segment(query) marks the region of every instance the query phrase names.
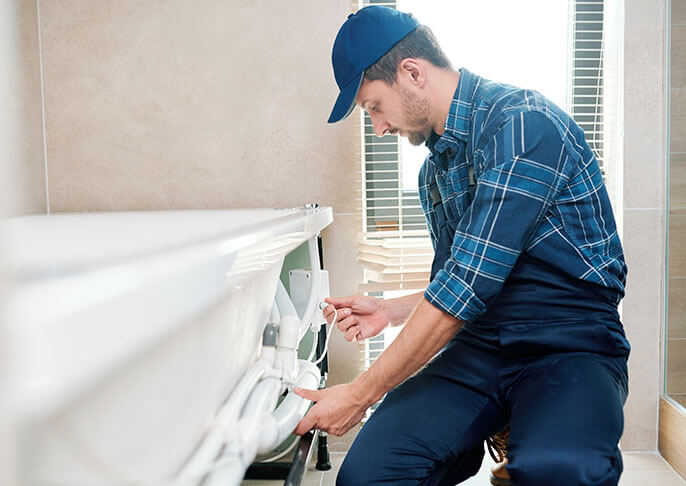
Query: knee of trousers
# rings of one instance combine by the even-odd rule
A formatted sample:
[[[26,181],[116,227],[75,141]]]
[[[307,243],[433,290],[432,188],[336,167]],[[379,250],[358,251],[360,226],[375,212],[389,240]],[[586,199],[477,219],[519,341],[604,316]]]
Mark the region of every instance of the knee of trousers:
[[[363,457],[358,457],[353,453],[349,452],[346,456],[338,472],[336,483],[337,486],[355,486],[363,484],[373,484],[375,479],[374,474],[375,468],[369,461],[365,461]]]
[[[599,453],[594,454],[590,451],[552,451],[532,451],[525,453],[512,454],[508,470],[515,484],[529,486],[616,486],[622,471],[622,462],[618,452],[616,456]]]

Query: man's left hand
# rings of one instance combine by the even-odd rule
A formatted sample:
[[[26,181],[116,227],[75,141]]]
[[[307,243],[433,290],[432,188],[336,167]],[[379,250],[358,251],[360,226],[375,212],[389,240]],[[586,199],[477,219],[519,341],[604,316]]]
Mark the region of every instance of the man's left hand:
[[[335,385],[330,388],[313,391],[296,387],[294,392],[304,398],[316,403],[301,421],[293,433],[302,435],[315,428],[336,436],[341,436],[361,421],[369,405],[360,395],[353,384]]]

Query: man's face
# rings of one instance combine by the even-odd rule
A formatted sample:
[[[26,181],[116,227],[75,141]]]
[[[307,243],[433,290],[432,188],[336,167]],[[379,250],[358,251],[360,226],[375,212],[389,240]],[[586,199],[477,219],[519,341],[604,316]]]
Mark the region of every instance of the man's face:
[[[364,80],[358,92],[355,102],[368,112],[373,124],[376,136],[381,137],[388,133],[406,137],[414,145],[421,145],[429,138],[432,128],[430,121],[431,111],[428,100],[419,92],[411,86],[404,86],[401,79],[391,84],[378,80],[370,81]]]

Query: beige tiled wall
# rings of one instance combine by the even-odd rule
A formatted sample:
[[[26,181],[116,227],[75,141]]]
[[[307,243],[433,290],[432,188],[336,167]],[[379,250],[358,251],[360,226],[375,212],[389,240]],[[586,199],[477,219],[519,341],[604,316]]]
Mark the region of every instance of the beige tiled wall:
[[[323,235],[323,250],[325,258],[325,266],[331,270],[331,295],[336,296],[358,294],[358,283],[362,281],[361,269],[357,262],[357,248],[355,240],[358,229],[358,214],[337,214],[335,218],[335,223],[332,229]],[[363,358],[359,344],[346,342],[342,333],[336,332],[332,335],[330,343],[332,368],[328,383],[335,384],[349,382],[357,376],[364,365]]]
[[[244,2],[165,0],[108,0],[94,3],[86,0],[40,0],[51,209],[58,211],[275,206],[298,206],[311,200],[335,207],[336,212],[352,213],[357,205],[349,190],[355,185],[353,123],[331,126],[325,123],[337,91],[330,67],[330,50],[337,28],[350,9],[349,0],[276,2],[267,0]]]
[[[623,450],[655,450],[657,437],[658,398],[661,392],[661,366],[660,341],[664,319],[665,287],[664,283],[666,240],[665,230],[666,144],[666,38],[667,0],[625,0],[624,5],[625,26],[624,57],[624,210],[623,214],[624,230],[623,239],[629,271],[625,300],[623,306],[623,319],[632,350],[629,362],[629,396],[625,409],[625,430],[622,443]]]
[[[670,125],[669,213],[668,296],[666,390],[669,395],[686,405],[686,223],[686,3],[682,0],[672,0],[670,65],[670,106],[671,110]]]
[[[50,205],[54,212],[84,211],[256,207],[292,207],[315,201],[334,208],[334,225],[324,232],[325,265],[331,272],[332,292],[337,295],[355,292],[359,272],[353,243],[357,232],[354,215],[359,207],[356,170],[359,164],[359,128],[354,118],[333,126],[326,123],[337,92],[330,64],[330,50],[338,28],[350,11],[350,0],[239,1],[131,0],[40,0]],[[351,345],[333,340],[331,381],[346,381],[359,371]]]
[[[12,123],[13,135],[11,152],[2,160],[12,184],[8,191],[2,195],[5,199],[1,205],[3,213],[13,215],[46,212],[46,178],[44,166],[39,43],[37,2],[21,0],[8,0],[4,5],[11,25],[13,25],[11,49],[6,60],[8,77],[10,94],[2,109]]]

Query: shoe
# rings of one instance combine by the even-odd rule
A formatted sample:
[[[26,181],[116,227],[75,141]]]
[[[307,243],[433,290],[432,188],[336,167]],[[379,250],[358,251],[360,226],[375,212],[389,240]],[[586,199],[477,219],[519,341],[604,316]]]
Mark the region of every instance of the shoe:
[[[490,484],[494,486],[511,486],[512,482],[507,471],[505,467],[507,464],[507,459],[504,459],[503,461],[491,467],[490,474]]]
[[[506,469],[507,461],[507,446],[509,439],[510,428],[508,427],[486,440],[488,452],[496,463],[496,465],[492,466],[490,472],[490,484],[493,486],[511,486],[512,482]]]
[[[509,479],[500,478],[496,477],[491,474],[489,480],[490,478],[490,484],[494,486],[512,486],[512,481]]]

